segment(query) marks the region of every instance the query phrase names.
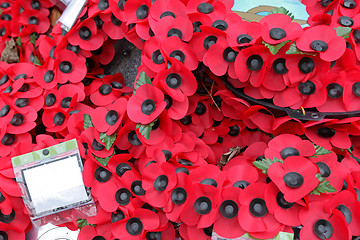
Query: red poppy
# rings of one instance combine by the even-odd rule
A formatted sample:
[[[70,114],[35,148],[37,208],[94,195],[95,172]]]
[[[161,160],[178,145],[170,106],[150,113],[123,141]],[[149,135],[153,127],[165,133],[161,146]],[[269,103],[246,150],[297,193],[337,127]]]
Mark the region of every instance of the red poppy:
[[[149,84],[145,84],[137,88],[135,95],[131,96],[128,102],[127,107],[127,112],[130,119],[134,122],[144,124],[148,124],[157,118],[160,114],[166,107],[166,103],[164,100],[164,94],[157,88]]]
[[[84,78],[86,74],[87,69],[86,71],[85,59],[77,55],[73,52],[69,50],[63,49],[65,50],[58,51],[55,56],[55,62],[54,64],[55,74],[57,78],[57,82],[60,83],[65,83],[68,81],[75,83],[79,82]],[[44,76],[44,81],[47,82],[46,78],[47,71]],[[53,71],[52,76],[54,73]]]
[[[205,228],[198,228],[195,226],[191,226],[184,224],[186,223],[181,223],[180,227],[179,228],[179,233],[182,239],[186,240],[199,239],[206,240],[210,240],[213,235],[213,226],[212,226]]]
[[[284,199],[289,202],[296,202],[308,194],[317,187],[319,183],[318,179],[314,176],[317,174],[318,170],[314,163],[304,157],[300,156],[290,156],[285,159],[283,163],[276,162],[271,164],[267,172],[269,177],[276,185],[279,189],[284,195]]]
[[[165,55],[162,51],[160,44],[161,43],[157,37],[152,37],[146,41],[143,49],[141,59],[143,64],[145,64],[149,69],[150,67],[151,71],[158,72],[162,70],[167,68],[167,63],[165,60]]]
[[[250,185],[243,190],[240,194],[239,198],[241,206],[239,206],[239,210],[238,219],[240,226],[247,232],[253,236],[257,238],[271,238],[277,235],[284,227],[281,223],[277,221],[274,217],[268,210],[265,200],[265,191],[267,184],[258,182]]]
[[[29,9],[22,12],[19,17],[19,22],[25,25],[37,25],[39,29],[38,33],[44,33],[49,30],[50,25],[50,21],[47,15],[44,14],[36,10],[31,10]]]
[[[196,13],[200,13],[208,16],[214,21],[225,18],[227,12],[225,11],[227,10],[226,6],[223,2],[211,0],[189,0],[186,5],[186,10],[187,14]]]
[[[112,233],[116,238],[133,240],[138,239],[144,239],[146,232],[156,230],[160,224],[160,220],[158,215],[154,212],[150,210],[142,208],[137,208],[130,217],[124,219],[112,224],[111,229]]]
[[[136,158],[138,158],[143,155],[144,152],[146,148],[139,139],[138,132],[134,130],[136,129],[135,124],[131,122],[127,122],[123,127],[121,127],[118,133],[117,138],[116,146],[121,150],[127,150]]]
[[[59,108],[53,108],[52,110],[48,109],[44,110],[44,112],[42,116],[43,123],[46,127],[47,128],[46,130],[50,132],[62,132],[64,135],[64,130],[66,130],[67,126],[67,121],[69,118],[70,114],[66,112]]]
[[[192,37],[193,33],[193,27],[192,23],[188,17],[189,16],[179,16],[175,18],[171,16],[166,16],[158,20],[157,22],[150,23],[151,28],[154,34],[161,42],[166,41],[168,37],[175,36],[179,38],[183,41],[185,42],[189,42]]]
[[[19,232],[26,232],[27,228],[28,230],[30,225],[31,227],[31,222],[29,216],[25,214],[24,209],[25,207],[22,199],[20,198],[13,198],[12,201],[13,205],[13,209],[11,213],[7,215],[6,215],[0,211],[0,229],[8,230],[10,230],[9,233],[13,230]]]
[[[170,16],[174,18],[181,17],[186,17],[186,9],[184,3],[180,1],[173,1],[169,2],[165,0],[160,0],[155,2],[154,2],[151,7],[149,22],[151,23],[153,21],[157,22],[161,19],[167,16]]]
[[[267,150],[265,148],[265,157],[272,159],[274,158],[283,159],[283,160],[291,156],[298,156],[309,157],[315,154],[315,150],[314,146],[311,142],[307,140],[303,140],[299,137],[295,135],[287,134],[284,134],[277,136],[270,141],[269,141]]]
[[[8,133],[13,134],[20,134],[28,132],[33,129],[36,125],[35,121],[37,118],[37,114],[35,110],[34,109],[30,109],[25,115],[15,112],[6,129]]]
[[[79,240],[98,239],[110,239],[110,237],[112,237],[110,230],[110,225],[108,224],[104,224],[100,225],[96,225],[95,227],[89,225],[85,226],[82,228],[80,230],[78,237]],[[106,227],[107,231],[104,229],[100,229],[104,227]]]
[[[239,210],[241,205],[239,199],[240,194],[241,190],[238,188],[231,187],[224,189],[221,195],[219,211],[218,216],[214,224],[214,231],[222,237],[229,238],[233,238],[240,237],[246,233],[239,224],[238,219],[238,213],[243,214]]]
[[[332,239],[351,239],[350,233],[344,216],[341,212],[337,211],[332,211],[334,213],[326,212],[324,208],[326,203],[318,201],[320,202],[314,202],[309,204],[309,208],[302,208],[299,215],[300,220],[303,226],[300,232],[300,238],[303,239]]]
[[[261,24],[257,22],[249,22],[240,20],[228,26],[227,32],[228,42],[231,47],[243,47],[255,44],[256,41],[260,38],[261,30]]]
[[[171,98],[173,100],[179,102],[183,102],[186,97],[194,94],[197,88],[197,82],[195,77],[190,70],[187,69],[184,64],[179,61],[174,59],[170,68],[169,69],[165,69],[159,72],[153,80],[153,84],[156,86],[160,85]]]
[[[237,56],[235,62],[235,72],[240,82],[250,82],[251,85],[258,88],[261,84],[266,73],[266,67],[268,59],[270,59],[270,53],[268,48],[264,46],[260,45],[255,45],[247,48],[241,51]]]
[[[257,169],[250,165],[250,162],[243,156],[238,156],[232,159],[231,158],[231,163],[228,164],[223,167],[223,171],[227,172],[226,173],[226,177],[225,186],[228,187],[236,187],[241,189],[245,189],[248,186],[258,181],[259,174],[257,170]]]
[[[80,137],[87,145],[89,151],[96,156],[100,158],[105,158],[111,156],[114,150],[111,147],[108,151],[105,147],[104,144],[100,139],[100,136],[98,131],[93,127],[89,127],[82,132]]]
[[[105,40],[104,35],[101,30],[97,29],[96,23],[93,18],[88,18],[72,28],[67,34],[67,38],[70,44],[77,46],[78,44],[82,49],[86,50],[91,51],[98,49],[102,45]]]
[[[339,58],[344,54],[346,46],[345,41],[342,37],[337,36],[336,31],[332,28],[328,26],[320,25],[321,26],[316,26],[306,29],[301,37],[297,38],[296,45],[300,50],[307,52],[318,52],[322,60],[330,62]]]
[[[124,22],[123,22],[116,17],[114,12],[110,14],[99,14],[103,22],[104,20],[104,24],[102,26],[103,31],[112,39],[116,40],[124,38],[127,30],[127,28]],[[110,6],[112,1],[110,1],[109,0]]]
[[[295,40],[302,35],[303,31],[301,26],[297,23],[291,21],[293,20],[287,15],[283,14],[269,14],[260,20],[260,24],[262,24],[261,36],[264,41],[270,44],[275,45],[288,40],[292,41]]]
[[[291,202],[287,202],[284,198],[284,194],[279,190],[273,182],[270,182],[267,186],[265,193],[265,197],[266,205],[270,213],[273,214],[277,221],[285,225],[292,226],[297,226],[301,225],[299,218],[299,212],[302,206],[296,203]]]
[[[193,184],[193,189],[196,189],[196,191],[192,191],[192,193],[189,198],[181,213],[180,218],[184,223],[190,226],[197,226],[197,228],[205,228],[211,226],[214,222],[217,216],[219,199],[218,200],[219,189],[215,188],[214,186],[201,184]]]
[[[161,47],[167,59],[172,60],[168,58],[175,58],[184,64],[191,71],[196,69],[198,65],[198,62],[196,57],[188,44],[182,41],[182,40],[175,36],[170,36],[172,37],[168,37],[167,41],[165,41],[161,43]]]

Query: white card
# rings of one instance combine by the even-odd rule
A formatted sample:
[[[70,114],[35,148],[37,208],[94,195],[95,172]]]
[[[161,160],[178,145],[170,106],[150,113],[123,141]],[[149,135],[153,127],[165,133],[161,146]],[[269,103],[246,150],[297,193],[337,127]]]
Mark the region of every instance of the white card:
[[[88,196],[83,182],[81,169],[78,162],[76,155],[72,155],[72,156],[46,163],[42,165],[26,169],[23,170],[23,174],[31,200],[34,206],[34,209],[36,214],[66,206],[88,200]]]

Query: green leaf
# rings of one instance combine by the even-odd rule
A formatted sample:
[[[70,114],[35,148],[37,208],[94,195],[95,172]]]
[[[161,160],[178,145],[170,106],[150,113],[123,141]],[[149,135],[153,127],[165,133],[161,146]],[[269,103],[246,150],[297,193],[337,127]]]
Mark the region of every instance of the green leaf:
[[[42,66],[42,65],[38,57],[36,56],[34,56],[34,65],[41,66]]]
[[[21,37],[19,36],[16,41],[16,44],[22,49]]]
[[[106,166],[107,166],[108,162],[115,153],[115,151],[113,151],[113,152],[109,157],[103,158],[98,157],[93,154],[94,157],[101,165]]]
[[[84,130],[85,130],[90,127],[94,127],[94,125],[92,123],[91,116],[87,114],[84,114]]]
[[[145,125],[143,124],[138,124],[137,123],[136,128],[139,129],[139,133],[147,139],[151,138],[150,137],[150,133],[154,124],[155,120],[154,121],[150,123]]]
[[[315,154],[312,156],[310,157],[316,157],[320,155],[324,155],[329,154],[332,152],[320,146],[316,145],[315,146]]]
[[[336,192],[336,189],[332,186],[330,185],[329,181],[326,180],[326,181],[321,182],[316,189],[318,191],[322,193],[329,192]]]
[[[352,149],[350,148],[346,149],[346,151],[348,151],[352,156],[353,154]]]
[[[135,94],[136,90],[136,89],[142,85],[146,84],[150,84],[152,83],[151,79],[147,76],[145,72],[141,71],[137,80],[136,80],[134,92]]]
[[[35,41],[36,37],[35,33],[32,33],[30,40],[30,41],[35,47]]]
[[[311,194],[320,195],[320,192],[315,189],[313,191],[308,194]]]
[[[254,161],[253,164],[258,168],[263,171],[264,174],[267,174],[267,171],[271,164],[272,164],[276,162],[284,163],[283,162],[282,160],[275,157],[273,160],[269,158],[264,159],[259,161]]]
[[[288,42],[290,41],[285,41],[280,43],[276,45],[272,45],[267,43],[263,41],[263,44],[267,47],[268,47],[270,52],[274,55],[278,53],[279,50]]]
[[[94,224],[89,224],[86,219],[77,219],[76,224],[77,222],[78,228],[82,229],[80,228],[82,228],[89,225],[94,227],[96,225]]]
[[[343,39],[349,38],[349,34],[351,33],[352,29],[349,27],[338,27],[336,28],[335,29],[338,37],[339,36],[345,38]]]
[[[271,10],[272,14],[278,13],[283,14],[290,16],[290,17],[293,21],[294,18],[294,15],[291,13],[285,8],[281,6],[282,7],[276,8],[275,7],[272,11]]]
[[[300,50],[297,48],[295,43],[292,43],[289,48],[286,52],[286,54],[301,54],[305,55],[316,56],[318,53],[311,52],[313,53],[304,52]]]
[[[105,144],[105,148],[108,150],[110,150],[110,149],[113,145],[116,139],[117,135],[117,133],[115,133],[109,136],[105,133],[100,133],[100,140]]]

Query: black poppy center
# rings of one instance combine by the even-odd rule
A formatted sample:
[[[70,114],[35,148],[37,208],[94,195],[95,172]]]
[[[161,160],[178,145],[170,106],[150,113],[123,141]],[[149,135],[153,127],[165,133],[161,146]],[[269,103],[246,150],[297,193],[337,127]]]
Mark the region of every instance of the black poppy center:
[[[95,139],[94,139],[92,143],[92,148],[96,151],[102,151],[100,150],[104,149],[104,145],[103,145],[100,143]]]
[[[118,3],[118,7],[120,10],[124,10],[124,6],[127,0],[119,0]]]
[[[212,208],[212,204],[210,199],[204,196],[203,196],[201,197],[200,197],[195,201],[194,206],[196,212],[201,215],[205,215],[209,213],[210,212]]]
[[[28,105],[29,103],[29,99],[27,98],[20,98],[15,101],[15,105],[20,108],[22,108]]]
[[[122,206],[124,206],[130,203],[131,196],[131,192],[127,189],[126,188],[122,188],[118,190],[115,194],[115,198],[116,202],[120,204]]]
[[[280,28],[272,28],[269,33],[270,33],[270,37],[275,40],[280,40],[286,37],[286,35],[287,35],[285,30]]]
[[[40,10],[41,6],[40,2],[37,0],[32,0],[31,3],[31,7],[35,10]]]
[[[100,86],[99,91],[101,95],[107,95],[111,93],[112,91],[112,87],[108,84],[104,84]]]
[[[45,101],[45,105],[47,106],[51,106],[55,103],[56,99],[56,96],[52,93],[50,93],[46,96]]]
[[[304,180],[303,176],[300,174],[296,172],[290,172],[286,174],[283,179],[284,179],[285,184],[289,187],[293,188],[297,188],[301,186],[303,184]]]
[[[329,138],[335,135],[335,130],[333,128],[321,127],[319,129],[318,127],[317,134],[320,136],[325,138]]]
[[[114,110],[110,110],[106,115],[106,120],[107,124],[112,125],[110,126],[115,125],[119,118],[118,113]]]
[[[288,209],[292,207],[295,204],[293,203],[287,202],[284,198],[284,194],[280,192],[279,191],[276,197],[277,203],[280,207],[284,209]]]
[[[156,64],[160,64],[164,63],[164,59],[159,49],[155,51],[154,51],[152,55],[152,61]]]
[[[357,82],[353,84],[352,88],[353,94],[357,96],[358,97],[360,97],[360,82]]]
[[[200,5],[199,3],[197,10],[198,8],[198,11],[205,14],[209,14],[209,13],[213,12],[213,6],[209,3],[201,3]]]
[[[62,61],[59,66],[60,71],[64,73],[70,73],[72,70],[72,64],[68,61]]]
[[[221,20],[217,20],[213,22],[212,27],[216,28],[220,30],[225,31],[228,27],[228,25],[225,21]]]
[[[321,176],[327,178],[325,177],[329,177],[331,174],[331,170],[328,165],[322,162],[317,162],[316,164],[318,167],[320,171]]]
[[[311,42],[310,47],[314,50],[319,52],[323,52],[327,50],[328,48],[328,44],[325,42],[321,40],[316,40]]]
[[[337,206],[337,209],[342,212],[342,213],[344,216],[346,220],[347,224],[350,224],[352,220],[352,214],[350,210],[347,206],[340,204],[342,205]]]
[[[334,0],[321,0],[320,2],[321,6],[326,7],[330,5]]]
[[[146,99],[141,105],[141,110],[143,114],[148,115],[149,115],[155,111],[156,104],[155,104],[154,100],[150,99]]]
[[[160,232],[147,232],[146,237],[147,240],[161,240],[162,238],[162,233]]]
[[[195,112],[197,115],[203,115],[206,111],[206,107],[203,103],[199,102],[198,102]]]
[[[122,177],[123,174],[127,171],[128,171],[132,170],[131,166],[127,163],[120,163],[116,166],[116,170],[115,170],[118,176]]]
[[[71,103],[72,98],[70,97],[66,97],[62,99],[61,103],[61,107],[65,108],[69,108]]]
[[[140,219],[135,217],[133,217],[128,220],[126,224],[126,229],[129,234],[134,236],[138,235],[142,232],[143,228],[143,225]]]
[[[24,116],[22,114],[16,113],[18,114],[14,114],[13,118],[11,119],[10,124],[14,126],[18,126],[22,124],[24,120]]]
[[[141,145],[141,142],[137,136],[135,131],[133,130],[134,131],[130,131],[128,135],[128,140],[131,145],[136,146]]]
[[[8,75],[6,74],[2,76],[0,80],[0,86],[6,83],[9,79]]]
[[[28,83],[24,83],[22,87],[17,91],[22,92],[27,92],[29,90],[30,86]]]
[[[237,187],[243,189],[245,189],[249,184],[250,186],[250,183],[244,180],[242,180],[235,182],[233,185],[233,187]]]
[[[112,174],[111,173],[111,172],[106,169],[102,167],[98,167],[95,171],[95,179],[99,182],[103,182],[101,183],[107,182],[110,178]]]
[[[262,217],[266,215],[268,211],[266,204],[264,200],[260,198],[256,198],[252,200],[249,205],[249,210],[251,214],[255,217]]]
[[[48,70],[44,75],[44,81],[47,83],[49,83],[53,81],[54,77],[55,76],[53,71],[52,70]]]
[[[37,17],[33,16],[31,16],[30,18],[29,16],[28,23],[29,24],[37,25],[38,24],[38,20]]]
[[[171,52],[169,56],[175,58],[181,62],[184,63],[185,59],[185,55],[182,51],[178,50],[175,50]]]
[[[222,216],[228,219],[231,219],[237,216],[239,209],[237,203],[232,200],[225,200],[220,206],[220,212]]]
[[[172,202],[176,205],[180,205],[186,202],[187,197],[187,193],[185,189],[181,187],[178,187],[173,190],[170,197]]]
[[[135,195],[139,196],[143,196],[145,194],[145,190],[142,187],[142,182],[141,180],[138,180],[134,181],[131,185],[131,190]]]
[[[170,16],[174,18],[176,17],[174,13],[170,11],[166,11],[164,12],[160,15],[160,19],[167,16]]]
[[[2,139],[1,138],[1,143],[6,146],[8,146],[12,144],[15,140],[15,136],[14,134],[6,133]]]
[[[234,51],[231,47],[227,47],[223,52],[223,59],[227,62],[234,62],[238,53],[239,52]]]
[[[210,46],[216,43],[217,41],[217,37],[212,35],[209,36],[204,39],[203,45],[206,50],[208,50]]]
[[[2,192],[0,192],[0,203],[4,201],[5,199],[4,194],[3,196]]]
[[[288,70],[285,64],[286,60],[283,58],[278,58],[280,59],[276,59],[273,63],[272,67],[275,73],[280,74],[284,74],[288,72]]]
[[[295,156],[299,156],[300,154],[298,150],[292,147],[286,147],[288,148],[284,148],[280,153],[281,157],[284,159],[288,158],[286,157]]]
[[[182,79],[180,75],[176,73],[173,73],[169,74],[166,78],[166,82],[167,86],[173,89],[174,89],[178,88],[181,84],[182,83]]]
[[[236,38],[238,44],[242,44],[249,43],[254,39],[252,37],[246,34],[242,34],[238,36],[237,39]]]
[[[333,233],[333,229],[332,224],[328,221],[324,219],[321,219],[317,221],[314,226],[314,232],[319,238],[324,240],[326,239],[330,239]]]
[[[262,67],[264,62],[261,56],[254,54],[256,55],[252,55],[247,59],[246,64],[249,70],[254,71],[259,71]]]
[[[346,8],[350,9],[354,9],[357,5],[355,1],[353,0],[344,0],[342,4],[341,5]]]
[[[169,30],[167,35],[168,37],[175,36],[179,37],[181,40],[182,36],[182,33],[179,29],[173,28]]]
[[[240,127],[238,125],[234,125],[234,126],[229,127],[229,130],[228,135],[232,136],[235,137],[233,136],[238,136],[240,133]]]
[[[90,29],[88,27],[84,26],[80,28],[78,33],[80,38],[83,40],[89,40],[91,37],[92,33]]]
[[[345,27],[351,27],[354,23],[353,19],[347,16],[341,16],[340,18],[339,16],[338,23],[341,25]]]
[[[170,107],[171,109],[172,103],[173,105],[173,100],[172,99],[169,95],[165,95],[165,99],[164,99],[166,103],[166,105],[165,109],[168,110]]]
[[[10,7],[10,3],[6,2],[2,2],[4,3],[1,3],[0,7],[4,9],[5,9],[9,7]]]
[[[157,177],[154,182],[154,189],[158,191],[164,191],[166,188],[168,184],[168,177],[165,175],[161,175]]]
[[[303,95],[307,96],[308,95],[312,95],[316,90],[316,85],[311,81],[309,80],[304,83],[299,83],[298,88],[299,92]]]
[[[199,183],[206,185],[210,185],[216,187],[217,187],[217,183],[214,179],[210,178],[206,178],[204,179]]]
[[[59,126],[63,124],[65,120],[65,115],[61,112],[57,112],[59,113],[56,113],[53,120],[55,125],[55,126]]]
[[[326,90],[327,88],[327,93],[328,97],[335,99],[340,98],[343,94],[343,88],[340,84],[336,83],[332,83],[328,85],[327,84]]]
[[[186,116],[181,119],[180,118],[180,122],[184,125],[188,125],[192,123],[192,119],[191,115],[188,115]]]
[[[9,113],[10,109],[10,106],[8,105],[4,105],[0,111],[0,117],[4,117],[5,116]]]
[[[111,216],[111,222],[114,223],[119,221],[125,218],[125,214],[120,210],[117,210],[116,213],[112,213]]]
[[[0,231],[0,240],[9,240],[8,234],[4,231]]]
[[[98,4],[99,11],[100,10],[106,10],[109,6],[108,0],[100,0]]]
[[[137,19],[141,19],[139,20],[145,19],[148,15],[149,11],[149,7],[146,5],[141,5],[141,7],[140,5],[136,11],[136,15]]]

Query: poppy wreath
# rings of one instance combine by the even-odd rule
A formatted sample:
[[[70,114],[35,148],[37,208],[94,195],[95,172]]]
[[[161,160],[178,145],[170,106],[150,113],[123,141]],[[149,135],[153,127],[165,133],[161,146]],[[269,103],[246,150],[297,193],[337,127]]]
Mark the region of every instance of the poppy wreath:
[[[248,234],[259,239],[273,238],[281,232],[294,233],[294,239],[309,240],[329,239],[333,240],[356,239],[360,234],[360,114],[360,67],[360,2],[351,0],[303,0],[309,14],[309,26],[304,28],[292,21],[293,16],[284,8],[278,8],[259,22],[247,22],[231,11],[234,0],[88,0],[73,27],[67,32],[58,25],[50,25],[50,14],[56,7],[51,0],[0,0],[0,51],[9,50],[10,40],[16,42],[12,52],[18,54],[18,60],[10,63],[0,62],[0,239],[23,239],[33,226],[21,198],[21,192],[14,179],[11,158],[73,139],[77,140],[84,167],[83,176],[84,184],[89,187],[97,209],[97,215],[61,224],[72,230],[80,230],[78,240],[141,239],[210,239],[214,231],[223,238],[236,238]],[[121,73],[106,74],[104,67],[116,56],[113,44],[124,37],[142,51],[141,62],[133,85],[127,86]],[[280,108],[303,112],[342,112],[342,117],[304,120],[273,112],[263,104],[255,104],[235,94],[239,89],[248,97]]]

